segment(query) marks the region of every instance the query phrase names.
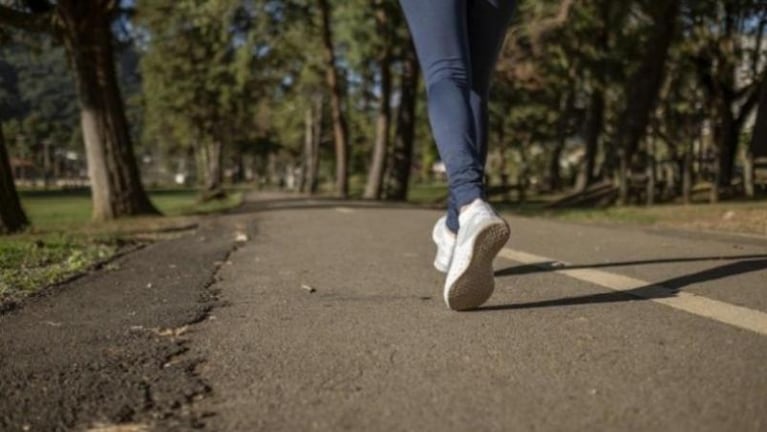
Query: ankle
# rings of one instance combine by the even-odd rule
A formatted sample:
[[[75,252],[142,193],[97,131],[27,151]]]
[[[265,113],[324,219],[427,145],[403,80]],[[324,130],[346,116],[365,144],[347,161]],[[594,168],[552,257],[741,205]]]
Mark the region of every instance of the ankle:
[[[459,210],[459,214],[462,213],[463,213],[472,205],[478,202],[482,202],[483,201],[482,198],[477,198],[465,205],[460,207]]]

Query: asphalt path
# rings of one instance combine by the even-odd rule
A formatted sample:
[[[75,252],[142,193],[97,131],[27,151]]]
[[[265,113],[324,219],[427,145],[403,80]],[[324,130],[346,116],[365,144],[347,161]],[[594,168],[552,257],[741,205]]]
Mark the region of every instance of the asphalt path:
[[[443,275],[432,268],[431,228],[441,211],[405,205],[336,201],[254,193],[237,213],[207,219],[197,231],[119,258],[111,268],[94,272],[0,316],[0,430],[209,430],[214,431],[375,430],[533,430],[537,431],[616,430],[764,431],[767,425],[767,241],[759,238],[578,224],[508,216],[513,237],[496,261],[496,293],[481,310],[459,313],[448,310],[442,300]]]
[[[636,430],[757,431],[767,429],[767,243],[759,239],[624,228],[602,227],[511,217],[512,238],[497,263],[497,292],[482,310],[464,313],[449,312],[442,300],[443,276],[430,266],[434,253],[429,230],[441,212],[397,206],[293,200],[268,200],[253,204],[255,237],[229,258],[232,264],[222,269],[217,286],[228,306],[217,310],[192,335],[193,344],[206,359],[198,371],[215,390],[194,407],[213,414],[207,424],[214,430],[384,430]]]

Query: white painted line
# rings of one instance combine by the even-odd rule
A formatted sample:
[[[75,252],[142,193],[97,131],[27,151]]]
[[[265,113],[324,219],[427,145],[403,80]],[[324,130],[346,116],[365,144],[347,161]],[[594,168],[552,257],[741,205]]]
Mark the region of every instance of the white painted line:
[[[676,292],[669,288],[650,282],[630,277],[598,270],[581,268],[568,269],[566,264],[553,259],[508,248],[503,248],[498,256],[520,263],[536,265],[570,277],[616,291],[623,292],[633,296],[646,299],[680,310],[764,335],[767,335],[767,313],[731,304],[683,291]]]
[[[346,207],[337,207],[333,208],[338,212],[347,214],[350,213],[354,213],[354,209],[353,209]]]

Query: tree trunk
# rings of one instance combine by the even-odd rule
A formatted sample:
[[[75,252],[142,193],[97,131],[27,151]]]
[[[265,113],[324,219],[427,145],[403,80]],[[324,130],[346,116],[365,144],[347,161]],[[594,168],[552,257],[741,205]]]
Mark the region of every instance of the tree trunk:
[[[719,125],[715,129],[717,133],[716,140],[718,148],[718,178],[717,185],[721,188],[726,188],[730,186],[732,182],[734,169],[734,165],[738,148],[739,128],[731,110],[731,101],[728,97],[721,101],[719,112]]]
[[[556,143],[550,155],[548,166],[548,189],[553,192],[558,191],[561,187],[561,183],[560,162],[561,154],[564,148],[565,142],[564,138],[560,138]]]
[[[207,153],[201,139],[197,138],[193,143],[194,152],[195,170],[196,185],[200,190],[204,189],[206,179],[208,162],[207,161]]]
[[[265,169],[266,173],[266,184],[271,187],[277,186],[281,188],[281,178],[279,174],[278,175],[277,159],[276,155],[272,152],[270,152],[267,157],[266,165]]]
[[[304,144],[301,167],[300,170],[299,187],[298,185],[299,192],[304,193],[308,187],[308,175],[311,163],[313,152],[314,115],[313,108],[311,105],[304,111]]]
[[[585,133],[585,149],[583,161],[576,185],[576,191],[583,191],[595,181],[595,175],[594,177],[596,155],[599,148],[599,139],[603,128],[605,104],[604,97],[604,91],[601,89],[595,89],[591,96],[591,100]]]
[[[646,200],[645,204],[648,206],[654,205],[656,200],[656,196],[655,192],[656,188],[657,176],[655,162],[655,146],[654,139],[650,139],[647,146],[648,147],[646,169]]]
[[[203,187],[202,200],[206,200],[222,198],[225,194],[222,188],[223,172],[222,168],[223,142],[218,139],[213,139],[202,146],[205,161],[204,168],[205,175]]]
[[[42,154],[43,162],[42,160],[43,170],[43,181],[44,189],[48,189],[51,185],[52,178],[53,178],[52,174],[51,152],[50,145],[51,141],[50,138],[44,138],[42,142],[43,149]]]
[[[111,22],[112,2],[62,0],[57,4],[62,27],[62,36],[73,67],[81,112],[81,120],[88,164],[88,172],[91,184],[94,220],[101,221],[130,215],[158,213],[148,198],[142,184],[129,132],[122,99],[116,77],[112,44]]]
[[[320,145],[322,138],[323,112],[324,98],[319,94],[315,99],[315,113],[312,147],[312,157],[310,161],[310,169],[308,175],[309,189],[309,193],[313,194],[317,193],[318,187],[320,153]]]
[[[767,79],[765,79],[761,86],[761,93],[750,146],[751,152],[754,158],[767,157]]]
[[[753,129],[751,142],[745,152],[744,169],[744,185],[746,194],[749,198],[753,198],[755,194],[755,187],[754,182],[755,178],[754,167],[754,159],[758,157],[767,157],[767,80],[761,84],[760,100]]]
[[[688,147],[685,152],[682,167],[682,190],[683,202],[688,205],[691,201],[691,196],[693,180],[693,161],[694,155],[693,153],[694,149],[692,145],[688,143]]]
[[[410,42],[405,55],[400,86],[400,104],[398,108],[394,147],[391,153],[390,174],[389,190],[386,198],[403,201],[407,199],[412,163],[415,133],[417,96],[419,81],[418,61],[412,44]]]
[[[322,23],[322,36],[324,48],[324,58],[326,70],[326,80],[331,96],[331,106],[336,154],[336,184],[337,194],[342,198],[348,198],[348,130],[346,121],[343,111],[343,91],[341,87],[338,70],[335,64],[335,54],[331,23],[331,10],[328,0],[318,0]]]
[[[608,66],[605,60],[610,49],[611,13],[613,2],[602,2],[599,9],[600,24],[599,29],[595,34],[595,47],[602,58],[599,62],[595,71],[594,87],[591,92],[584,134],[585,147],[583,160],[577,177],[575,191],[583,192],[596,181],[596,157],[599,150],[600,140],[604,126],[606,73]]]
[[[322,101],[321,96],[317,96],[310,107],[305,112],[305,124],[304,151],[302,169],[302,175],[300,187],[300,192],[308,192],[312,194],[316,193],[318,184],[319,145],[321,130]]]
[[[546,185],[549,191],[553,192],[559,190],[561,184],[560,163],[561,154],[564,147],[566,136],[564,130],[565,119],[567,115],[563,106],[560,106],[560,116],[557,128],[557,139],[549,155],[545,177]],[[560,105],[564,105],[562,102]]]
[[[565,146],[568,133],[571,112],[574,108],[575,98],[575,92],[573,91],[562,97],[560,102],[559,119],[557,127],[557,141],[551,153],[548,165],[548,187],[550,191],[558,191],[561,187],[561,181],[560,162],[561,154]],[[571,87],[574,87],[575,83],[571,82]]]
[[[18,231],[28,225],[28,220],[21,206],[20,201],[15,186],[9,158],[5,144],[1,127],[0,129],[0,234],[5,234]]]
[[[743,165],[743,183],[745,196],[749,198],[753,198],[755,194],[754,174],[754,160],[753,155],[749,147],[743,149],[742,161]]]
[[[677,170],[682,164],[678,162],[680,158],[676,157],[673,164],[665,164],[661,166],[662,178],[664,185],[661,198],[663,200],[674,200],[679,194],[679,180],[680,176],[677,174],[682,172]]]
[[[235,157],[233,162],[236,168],[235,173],[232,178],[233,183],[238,184],[245,182],[245,159],[246,157],[243,153],[241,149],[238,149]]]
[[[387,152],[389,145],[389,137],[391,121],[391,115],[390,102],[392,85],[391,72],[391,44],[388,27],[388,20],[386,12],[382,6],[382,1],[378,0],[376,4],[376,28],[382,36],[384,45],[378,62],[381,76],[379,107],[376,125],[376,134],[371,164],[364,193],[364,199],[381,199]]]
[[[680,0],[666,0],[656,14],[651,36],[639,68],[628,82],[628,87],[626,93],[626,106],[620,117],[615,144],[618,150],[619,164],[618,170],[619,190],[619,203],[626,204],[628,200],[628,185],[631,172],[633,158],[640,141],[644,135],[648,124],[650,115],[655,105],[664,78],[665,66],[670,45],[675,33],[678,13],[680,8]]]
[[[721,166],[718,162],[720,159],[720,154],[721,150],[718,144],[714,143],[712,147],[712,154],[714,162],[712,166],[713,172],[713,180],[711,186],[709,197],[710,203],[715,203],[719,202],[720,198],[720,190],[719,185],[721,181]]]

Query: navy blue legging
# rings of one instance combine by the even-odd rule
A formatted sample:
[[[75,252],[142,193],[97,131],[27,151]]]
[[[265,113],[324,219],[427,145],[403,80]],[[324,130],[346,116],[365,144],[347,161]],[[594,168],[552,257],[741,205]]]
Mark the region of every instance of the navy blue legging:
[[[458,209],[476,199],[485,197],[483,178],[487,152],[487,104],[490,80],[515,5],[514,0],[400,0],[416,49],[427,87],[428,112],[432,131],[442,160],[446,166],[449,188],[447,225],[454,232],[459,231]]]

